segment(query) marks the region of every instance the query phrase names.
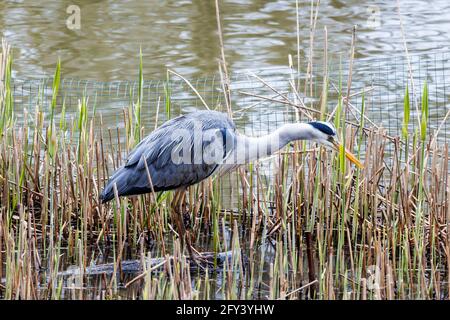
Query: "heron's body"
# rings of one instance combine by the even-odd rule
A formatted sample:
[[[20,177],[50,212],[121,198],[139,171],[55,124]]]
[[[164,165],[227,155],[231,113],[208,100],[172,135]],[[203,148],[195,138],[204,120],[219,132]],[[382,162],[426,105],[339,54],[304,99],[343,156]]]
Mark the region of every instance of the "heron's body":
[[[184,163],[176,164],[171,161],[173,149],[181,142],[173,139],[172,134],[177,130],[186,130],[194,133],[194,125],[201,125],[203,130],[216,129],[221,130],[225,129],[229,132],[235,132],[234,123],[223,113],[212,111],[204,111],[202,112],[195,112],[177,117],[166,122],[141,141],[129,155],[124,165],[113,174],[101,195],[102,202],[106,202],[114,198],[114,182],[119,196],[135,195],[152,192],[152,188],[155,192],[175,189],[195,184],[211,176],[219,168],[217,163],[208,164],[204,163]],[[147,169],[150,175],[152,185],[150,185]]]
[[[268,135],[260,137],[249,137],[237,133],[235,125],[226,114],[214,111],[198,111],[169,120],[141,141],[129,155],[124,165],[111,176],[101,195],[102,202],[107,202],[115,197],[114,186],[116,186],[118,196],[125,196],[183,188],[197,183],[220,171],[225,172],[241,164],[269,155],[285,146],[289,141],[300,140],[313,140],[333,147],[336,133],[332,125],[321,122],[287,124]],[[174,155],[179,154],[181,149],[184,161],[174,161]],[[205,150],[214,155],[212,161],[204,156]]]

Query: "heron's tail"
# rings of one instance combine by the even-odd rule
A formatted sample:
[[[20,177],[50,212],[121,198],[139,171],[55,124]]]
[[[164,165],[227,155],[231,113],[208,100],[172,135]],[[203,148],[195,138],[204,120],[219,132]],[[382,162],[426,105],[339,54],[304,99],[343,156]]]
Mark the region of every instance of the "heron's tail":
[[[114,191],[114,185],[115,183],[119,196],[123,195],[125,190],[127,186],[128,176],[129,174],[127,168],[123,167],[117,170],[111,177],[100,195],[100,199],[103,204],[115,198]]]

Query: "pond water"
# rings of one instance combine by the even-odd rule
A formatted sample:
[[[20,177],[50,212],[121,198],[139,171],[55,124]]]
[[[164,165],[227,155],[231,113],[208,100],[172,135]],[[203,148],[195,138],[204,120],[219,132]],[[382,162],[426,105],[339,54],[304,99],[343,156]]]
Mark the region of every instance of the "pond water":
[[[47,74],[52,74],[58,57],[62,60],[64,77],[107,81],[137,79],[137,71],[139,47],[143,48],[144,72],[147,79],[165,79],[167,68],[174,69],[188,78],[197,78],[216,73],[220,52],[218,40],[214,1],[173,1],[143,0],[125,1],[99,0],[59,1],[43,0],[38,2],[31,0],[0,1],[0,34],[14,46],[15,68],[17,75],[23,78],[34,78]],[[220,1],[226,58],[232,72],[287,66],[289,54],[296,54],[297,41],[296,32],[296,1],[267,1],[228,0]],[[324,0],[320,2],[315,39],[315,48],[323,47],[324,27],[328,29],[328,49],[330,53],[347,52],[351,41],[351,27],[357,24],[356,58],[373,58],[403,53],[403,45],[398,14],[396,10],[396,1],[355,1]],[[401,0],[401,9],[409,52],[416,53],[449,48],[450,41],[450,2],[446,0],[427,1],[423,0]],[[310,0],[299,0],[300,51],[303,59],[309,51]],[[69,6],[77,4],[81,16],[78,25],[71,17],[78,9]]]

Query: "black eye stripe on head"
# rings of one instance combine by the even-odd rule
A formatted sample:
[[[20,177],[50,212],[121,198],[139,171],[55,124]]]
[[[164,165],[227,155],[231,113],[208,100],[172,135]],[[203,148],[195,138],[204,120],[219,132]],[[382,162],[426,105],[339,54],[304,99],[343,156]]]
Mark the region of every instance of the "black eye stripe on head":
[[[308,123],[316,129],[328,135],[334,136],[335,134],[335,132],[333,128],[326,124],[319,122],[310,122]]]

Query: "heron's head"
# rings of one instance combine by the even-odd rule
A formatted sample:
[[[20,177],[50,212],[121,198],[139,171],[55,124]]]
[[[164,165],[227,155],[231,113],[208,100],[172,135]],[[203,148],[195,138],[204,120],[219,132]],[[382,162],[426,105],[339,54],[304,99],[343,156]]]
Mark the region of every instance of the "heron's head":
[[[310,131],[311,136],[311,140],[315,141],[321,144],[340,152],[341,148],[343,148],[347,159],[356,165],[360,168],[364,167],[361,163],[351,152],[344,148],[337,137],[337,133],[335,128],[332,124],[328,122],[318,121],[312,121],[307,124],[312,127]]]

